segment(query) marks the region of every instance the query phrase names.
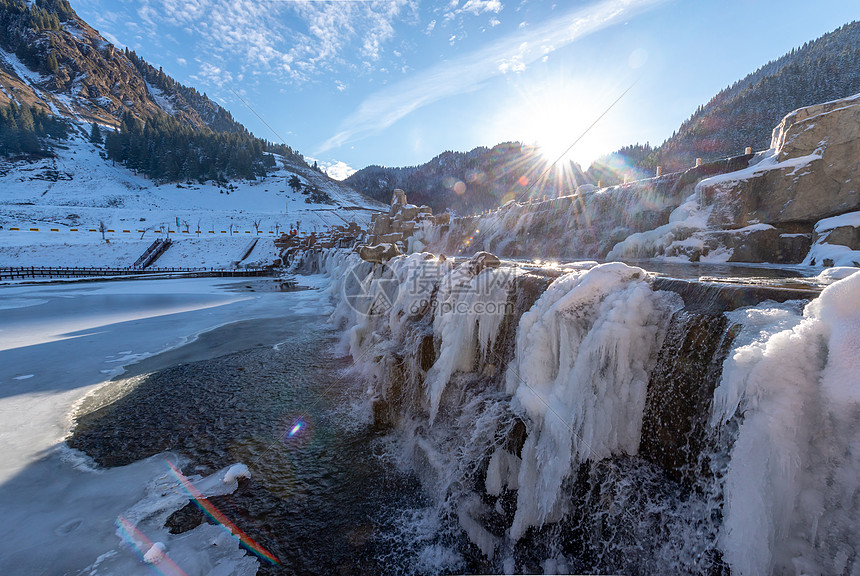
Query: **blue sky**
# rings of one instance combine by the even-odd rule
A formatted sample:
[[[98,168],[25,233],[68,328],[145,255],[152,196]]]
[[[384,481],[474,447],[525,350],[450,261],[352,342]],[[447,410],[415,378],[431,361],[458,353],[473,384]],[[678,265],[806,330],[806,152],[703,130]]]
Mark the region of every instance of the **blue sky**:
[[[598,156],[634,142],[660,144],[697,108],[721,89],[790,50],[860,16],[856,0],[786,1],[732,0],[592,0],[586,1],[488,0],[70,0],[77,13],[117,46],[130,48],[178,80],[208,94],[259,137],[285,142],[338,177],[368,165],[403,166],[421,164],[444,150],[465,150],[512,140],[541,145],[550,156],[565,149],[627,89],[631,88],[570,153],[584,168]]]

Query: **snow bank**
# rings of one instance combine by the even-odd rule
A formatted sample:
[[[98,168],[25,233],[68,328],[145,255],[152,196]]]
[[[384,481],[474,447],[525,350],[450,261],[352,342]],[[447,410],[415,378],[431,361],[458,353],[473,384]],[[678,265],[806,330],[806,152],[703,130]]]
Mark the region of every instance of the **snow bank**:
[[[223,480],[223,484],[231,484],[238,481],[239,478],[251,478],[250,471],[246,465],[239,463],[228,468],[224,475]]]
[[[828,285],[845,278],[857,272],[860,272],[860,268],[852,267],[840,267],[836,267],[828,268],[822,271],[816,278],[818,283],[824,285]]]
[[[283,167],[256,181],[233,181],[228,184],[185,182],[159,185],[121,166],[114,166],[100,157],[102,150],[73,130],[70,139],[56,150],[56,157],[30,162],[0,160],[0,266],[126,266],[132,264],[149,243],[172,230],[171,238],[182,241],[188,247],[185,252],[172,249],[165,254],[164,266],[220,266],[242,258],[230,245],[232,241],[247,243],[258,236],[262,243],[248,261],[257,263],[269,260],[274,253],[272,238],[300,222],[300,232],[306,233],[353,221],[364,227],[369,224],[371,213],[385,206],[309,170],[306,176],[299,167]],[[331,204],[307,204],[305,195],[290,189],[288,180],[296,175],[304,183],[311,181],[332,198]],[[110,246],[106,246],[98,229],[103,221]],[[232,254],[221,256],[219,252],[225,248]]]
[[[839,216],[823,219],[817,222],[814,229],[816,240],[803,262],[803,265],[822,265],[827,261],[829,265],[839,267],[857,267],[860,263],[860,250],[853,250],[846,245],[828,243],[829,232],[839,227],[855,227],[860,228],[860,212],[851,212]]]
[[[860,211],[852,212],[829,218],[823,219],[817,222],[814,228],[816,233],[820,233],[840,227],[847,226],[860,227]]]

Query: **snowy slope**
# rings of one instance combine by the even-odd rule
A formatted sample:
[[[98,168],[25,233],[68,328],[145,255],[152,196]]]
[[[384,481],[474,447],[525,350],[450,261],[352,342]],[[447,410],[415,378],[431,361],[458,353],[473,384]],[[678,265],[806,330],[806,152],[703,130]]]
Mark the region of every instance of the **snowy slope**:
[[[162,266],[221,266],[239,260],[253,238],[261,238],[249,260],[262,263],[275,255],[271,240],[294,225],[304,234],[355,221],[363,227],[369,223],[372,212],[386,207],[307,167],[288,165],[279,157],[280,169],[259,181],[234,181],[224,187],[211,182],[154,185],[152,181],[101,158],[102,148],[88,142],[82,133],[74,133],[54,157],[33,163],[0,161],[0,266],[61,265],[130,266],[155,238],[169,235],[176,242],[158,263]],[[332,204],[308,204],[305,195],[293,191],[286,183],[295,174],[303,184],[312,184],[330,195]],[[101,221],[107,230],[104,242],[99,231]]]

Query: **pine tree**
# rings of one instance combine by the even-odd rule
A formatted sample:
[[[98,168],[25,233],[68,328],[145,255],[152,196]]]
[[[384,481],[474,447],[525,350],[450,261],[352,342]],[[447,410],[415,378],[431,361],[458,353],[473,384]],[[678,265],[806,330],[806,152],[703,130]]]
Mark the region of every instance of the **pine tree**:
[[[89,139],[90,142],[96,144],[101,144],[103,141],[100,130],[97,124],[93,121],[91,128]]]
[[[59,67],[57,59],[53,51],[48,55],[48,56],[45,62],[45,70],[50,74],[55,75],[59,72]]]

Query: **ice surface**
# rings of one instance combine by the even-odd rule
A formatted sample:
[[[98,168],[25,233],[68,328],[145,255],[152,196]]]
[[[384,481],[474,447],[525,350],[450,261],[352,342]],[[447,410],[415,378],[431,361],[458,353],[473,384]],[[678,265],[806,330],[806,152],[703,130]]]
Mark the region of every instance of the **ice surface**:
[[[114,521],[121,516],[151,541],[166,543],[168,556],[188,574],[254,574],[257,565],[222,528],[207,524],[179,536],[168,535],[162,524],[168,514],[188,502],[188,494],[180,489],[164,458],[177,462],[176,457],[164,455],[119,468],[97,471],[83,455],[69,450],[62,441],[70,428],[69,412],[75,404],[101,384],[107,375],[119,373],[125,364],[184,344],[203,332],[240,319],[281,317],[297,309],[311,310],[318,316],[322,310],[317,289],[297,292],[236,292],[229,290],[247,284],[248,279],[203,279],[102,282],[80,284],[0,287],[0,303],[9,299],[17,305],[4,309],[0,319],[0,518],[0,551],[4,574],[14,575],[79,573],[90,574],[149,574],[141,556],[147,551],[122,545]],[[200,480],[199,490],[210,494],[232,492],[242,471],[241,465]]]
[[[457,525],[488,558],[500,556],[499,565],[514,571],[510,550],[529,528],[555,522],[569,513],[568,480],[582,462],[593,462],[592,471],[616,469],[615,475],[592,477],[612,500],[637,493],[639,476],[624,467],[639,450],[646,387],[669,320],[682,303],[676,294],[653,291],[643,270],[618,263],[575,268],[555,280],[518,322],[514,355],[503,380],[504,390],[496,390],[477,373],[497,329],[492,316],[468,310],[456,317],[434,310],[431,325],[414,311],[436,289],[437,305],[471,301],[468,289],[475,280],[465,270],[423,254],[399,257],[377,270],[353,256],[326,254],[321,258],[333,281],[331,293],[338,301],[334,319],[350,332],[352,357],[368,371],[368,396],[412,393],[411,386],[427,398],[427,406],[405,407],[397,425],[397,439],[386,448],[387,457],[419,478],[438,518],[455,518]],[[814,302],[765,303],[727,313],[734,339],[714,394],[710,425],[716,452],[706,455],[714,477],[702,477],[705,493],[687,497],[652,486],[649,493],[632,499],[662,519],[631,527],[606,527],[638,537],[656,526],[672,533],[672,540],[657,544],[651,562],[669,572],[698,565],[715,545],[734,574],[803,573],[857,573],[858,567],[860,466],[860,276],[852,269],[831,269],[818,280],[830,284]],[[386,389],[385,359],[415,353],[414,332],[431,329],[437,356],[424,385],[420,379],[398,380],[395,393]],[[397,294],[390,309],[376,317],[345,303],[351,294],[342,278],[351,270],[368,280],[370,293],[380,295],[387,280],[401,288],[415,277],[428,283]],[[503,541],[483,521],[502,509],[490,510],[485,497],[503,496],[506,490],[517,490],[515,515]],[[519,458],[507,445],[515,417],[524,424],[527,435]],[[628,517],[610,505],[597,509],[609,522]],[[546,570],[561,570],[567,560],[549,555],[542,564]],[[433,402],[445,408],[430,426]],[[469,484],[486,465],[482,487]],[[624,544],[598,543],[619,554]],[[662,472],[655,468],[654,483],[664,483]],[[436,543],[426,550],[432,556],[440,551]],[[721,506],[719,518],[705,518]]]
[[[487,359],[505,314],[505,306],[511,286],[518,271],[512,268],[486,269],[476,276],[470,276],[467,263],[454,269],[443,278],[437,296],[433,327],[434,333],[442,340],[438,357],[426,376],[426,388],[430,409],[430,423],[435,420],[442,395],[451,377],[456,371],[473,372],[477,359],[474,353],[480,354],[482,359]],[[429,298],[429,291],[425,297]]]

